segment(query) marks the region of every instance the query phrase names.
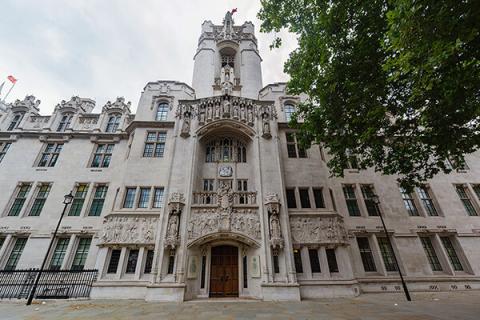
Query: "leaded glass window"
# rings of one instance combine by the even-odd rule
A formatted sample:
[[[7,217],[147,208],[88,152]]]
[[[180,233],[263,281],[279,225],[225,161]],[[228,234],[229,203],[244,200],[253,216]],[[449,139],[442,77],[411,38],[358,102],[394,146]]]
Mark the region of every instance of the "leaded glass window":
[[[11,145],[11,143],[7,142],[6,143],[0,142],[0,163],[1,163],[7,152]]]
[[[236,139],[227,137],[224,137],[209,141],[206,145],[206,162],[247,162],[247,158],[246,147],[244,143]]]
[[[107,125],[105,131],[108,133],[115,133],[117,130],[120,124],[121,116],[120,114],[116,114],[114,115],[110,115],[108,119]]]
[[[60,153],[63,147],[63,143],[49,143],[45,146],[44,150],[41,155],[40,159],[38,163],[38,167],[54,167],[58,159]]]
[[[357,237],[357,241],[361,257],[365,272],[374,272],[376,271],[376,267],[374,259],[371,248],[370,249],[369,239],[366,237]]]
[[[156,121],[166,121],[167,119],[168,111],[169,107],[168,103],[162,102],[157,107],[156,114],[156,118],[155,116]]]
[[[380,248],[380,250],[382,257],[386,270],[390,272],[392,271],[396,271],[398,270],[395,262],[394,253],[393,253],[386,237],[377,237],[377,241]]]
[[[420,199],[426,211],[429,216],[438,216],[438,213],[435,206],[432,198],[431,197],[429,188],[425,185],[418,188],[417,189]]]
[[[78,245],[72,264],[72,270],[83,270],[85,265],[92,239],[90,238],[80,238],[79,241]]]
[[[83,207],[88,189],[88,184],[78,184],[75,191],[74,198],[71,205],[68,215],[71,216],[79,216]]]
[[[114,144],[97,144],[96,147],[92,160],[91,165],[91,167],[108,167],[110,163],[114,146]]]
[[[377,216],[380,214],[378,204],[374,202],[375,193],[374,189],[372,185],[362,185],[361,188],[362,193],[364,200],[365,205],[369,216]]]
[[[123,208],[133,208],[134,202],[135,200],[136,188],[126,188],[125,196],[124,199]]]
[[[108,191],[108,186],[104,185],[97,185],[94,192],[94,197],[91,204],[89,214],[89,216],[100,216],[102,211],[107,191]]]
[[[127,261],[126,271],[124,271],[128,274],[129,273],[135,273],[138,259],[139,251],[140,250],[129,250],[129,253]]]
[[[143,157],[163,157],[164,155],[166,139],[166,132],[148,132],[147,134],[143,155]]]
[[[478,216],[477,211],[469,196],[469,192],[466,186],[462,185],[456,185],[455,187],[458,195],[466,211],[469,216]]]
[[[140,191],[138,203],[138,208],[147,208],[149,207],[150,193],[150,189],[152,188],[146,188],[142,187],[141,189],[140,187]]]
[[[162,187],[158,187],[154,189],[154,195],[153,208],[161,208],[163,207],[164,195],[164,188]]]
[[[360,210],[358,204],[355,191],[355,185],[344,185],[343,187],[343,191],[345,198],[348,211],[350,216],[361,216]]]
[[[72,114],[65,114],[62,116],[56,131],[59,132],[63,132],[70,127],[73,116]]]
[[[449,259],[455,271],[463,271],[464,269],[460,260],[457,254],[453,244],[450,238],[448,237],[440,237],[441,240],[447,253]]]
[[[15,270],[22,253],[27,241],[27,238],[16,238],[14,246],[11,252],[4,268],[4,270]]]
[[[17,189],[15,198],[9,211],[8,216],[18,216],[20,213],[26,200],[26,198],[31,186],[31,183],[22,183]]]
[[[399,189],[401,193],[404,205],[406,209],[410,216],[419,216],[419,213],[417,208],[412,194],[407,192],[405,188],[400,187]]]
[[[43,208],[50,191],[51,187],[51,184],[42,184],[37,187],[37,193],[34,201],[29,213],[29,216],[39,216]]]
[[[51,259],[49,269],[52,270],[60,270],[61,267],[66,253],[70,238],[59,238],[58,240],[57,238],[57,243]]]
[[[420,238],[428,260],[431,267],[433,271],[441,271],[443,270],[439,260],[432,243],[430,238],[428,237],[420,237]]]

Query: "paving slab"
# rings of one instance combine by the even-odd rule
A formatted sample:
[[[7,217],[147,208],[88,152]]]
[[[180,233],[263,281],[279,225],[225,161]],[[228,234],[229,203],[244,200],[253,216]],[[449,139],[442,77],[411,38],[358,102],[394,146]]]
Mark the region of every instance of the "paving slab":
[[[54,300],[36,301],[32,306],[25,306],[25,300],[8,301],[4,300],[0,301],[0,320],[24,319],[28,320],[59,319],[72,320],[95,319],[136,320],[159,319],[240,320],[254,319],[297,320],[399,320],[480,320],[480,291],[470,292],[438,293],[431,294],[419,293],[414,294],[412,302],[406,302],[402,294],[367,294],[354,298],[321,299],[317,300],[306,300],[299,302],[266,302],[251,300],[234,299],[222,300],[195,300],[182,303],[160,302],[146,302],[142,300]]]

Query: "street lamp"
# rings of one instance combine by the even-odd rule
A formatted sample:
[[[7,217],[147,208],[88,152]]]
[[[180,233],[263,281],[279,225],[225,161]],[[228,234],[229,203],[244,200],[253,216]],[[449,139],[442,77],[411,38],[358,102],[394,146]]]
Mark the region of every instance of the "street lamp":
[[[407,301],[411,301],[411,298],[402,273],[399,266],[398,261],[391,242],[390,236],[387,230],[383,217],[382,213],[379,209],[380,200],[379,199],[378,194],[377,196],[376,194],[372,196],[372,200],[374,203],[376,207],[377,212],[380,218],[382,223],[383,229],[385,233],[390,250],[392,253],[394,260],[394,262],[398,271],[404,291]]]
[[[72,191],[70,191],[70,193],[64,196],[64,202],[63,200],[64,207],[62,213],[58,222],[52,238],[51,237],[50,243],[43,261],[38,273],[31,291],[28,298],[26,305],[31,305],[33,299],[42,273],[49,255],[50,251],[52,247],[58,231],[60,225],[66,211],[67,207],[73,200],[74,196],[72,195]]]

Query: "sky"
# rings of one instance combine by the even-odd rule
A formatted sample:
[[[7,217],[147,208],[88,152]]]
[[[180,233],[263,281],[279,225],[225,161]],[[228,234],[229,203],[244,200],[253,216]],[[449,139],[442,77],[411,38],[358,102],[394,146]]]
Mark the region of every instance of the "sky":
[[[147,82],[159,80],[175,80],[191,84],[195,52],[203,21],[210,20],[215,24],[221,24],[226,12],[234,8],[239,9],[234,15],[235,26],[247,21],[253,21],[262,58],[263,84],[285,81],[289,78],[283,71],[283,65],[296,45],[295,37],[285,31],[279,34],[283,40],[283,46],[279,49],[269,49],[275,34],[260,33],[260,22],[256,17],[260,7],[260,0],[186,0],[180,1],[150,0],[1,0],[0,9],[2,16],[0,20],[0,83],[7,80],[1,96],[3,99],[11,84],[6,78],[12,74],[18,81],[6,101],[8,103],[32,93],[41,101],[40,114],[50,114],[61,100],[68,100],[74,95],[94,99],[96,103],[95,111],[99,112],[108,100],[113,101],[120,96],[132,102],[132,112],[136,109],[141,92]]]

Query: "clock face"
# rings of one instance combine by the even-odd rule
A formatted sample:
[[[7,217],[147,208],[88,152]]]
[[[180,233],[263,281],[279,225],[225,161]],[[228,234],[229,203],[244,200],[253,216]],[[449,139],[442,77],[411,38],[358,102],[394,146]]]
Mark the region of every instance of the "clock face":
[[[233,172],[233,170],[231,166],[221,166],[219,169],[219,175],[222,177],[228,177],[232,176]]]

